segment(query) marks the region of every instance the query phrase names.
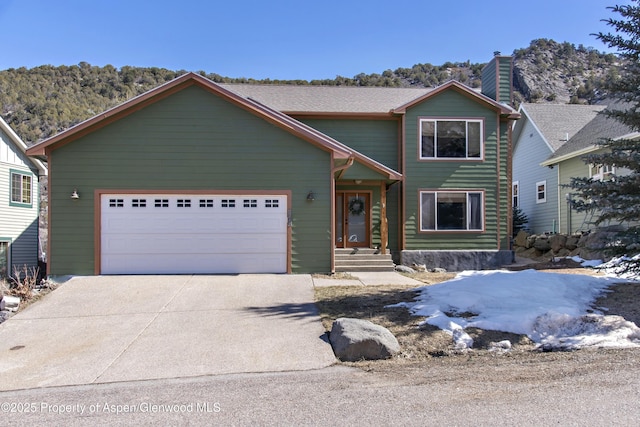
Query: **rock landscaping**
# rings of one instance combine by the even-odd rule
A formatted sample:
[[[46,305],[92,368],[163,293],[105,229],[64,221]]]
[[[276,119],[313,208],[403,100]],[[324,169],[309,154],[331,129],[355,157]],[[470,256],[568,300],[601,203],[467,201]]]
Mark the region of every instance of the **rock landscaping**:
[[[400,352],[400,346],[394,335],[387,329],[383,327],[366,320],[351,318],[339,318],[333,324],[329,337],[335,356],[343,361],[377,360],[389,358]]]
[[[611,231],[605,230],[588,233],[584,233],[568,235],[558,234],[530,234],[523,230],[518,233],[514,240],[514,250],[516,255],[528,258],[538,258],[569,257],[578,256],[584,259],[589,260],[599,259],[606,261],[607,258],[603,251],[607,243],[616,235],[616,231]]]

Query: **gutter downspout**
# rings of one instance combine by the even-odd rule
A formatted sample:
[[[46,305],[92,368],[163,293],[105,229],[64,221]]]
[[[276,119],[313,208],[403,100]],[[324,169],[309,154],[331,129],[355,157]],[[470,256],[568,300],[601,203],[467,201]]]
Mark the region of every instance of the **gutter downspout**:
[[[337,178],[337,179],[341,179],[342,176],[346,170],[347,169],[353,165],[355,158],[352,156],[350,156],[346,164],[332,168],[331,173],[332,171],[332,175],[335,175],[336,172],[340,172]]]

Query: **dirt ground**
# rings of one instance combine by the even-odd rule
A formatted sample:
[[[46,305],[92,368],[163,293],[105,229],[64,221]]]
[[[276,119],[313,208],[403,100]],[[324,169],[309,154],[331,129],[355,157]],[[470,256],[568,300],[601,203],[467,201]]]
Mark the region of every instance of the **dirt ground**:
[[[325,329],[329,331],[334,320],[340,317],[352,317],[365,319],[388,328],[397,338],[402,349],[399,355],[391,359],[379,361],[364,361],[344,364],[358,367],[365,370],[402,375],[405,370],[420,369],[427,364],[465,365],[492,363],[500,365],[504,363],[542,363],[553,360],[578,359],[585,363],[590,363],[603,357],[608,361],[613,353],[623,360],[625,354],[632,353],[636,358],[640,353],[637,349],[623,350],[609,350],[593,349],[565,352],[545,353],[535,348],[534,343],[524,335],[470,328],[465,331],[474,339],[474,349],[465,351],[455,350],[451,335],[431,325],[417,326],[424,319],[410,315],[406,308],[384,308],[389,305],[412,300],[417,296],[413,286],[386,285],[388,286],[330,287],[316,289],[316,299]],[[594,308],[612,315],[619,315],[640,326],[640,283],[622,283],[610,287],[608,293],[595,301]],[[569,259],[561,262],[540,262],[523,266],[515,266],[512,270],[520,270],[528,268],[555,273],[595,275],[601,274],[591,269],[583,268]],[[422,272],[409,275],[427,285],[439,283],[455,277],[455,273],[436,273]],[[509,339],[513,348],[508,352],[489,351],[490,343]]]

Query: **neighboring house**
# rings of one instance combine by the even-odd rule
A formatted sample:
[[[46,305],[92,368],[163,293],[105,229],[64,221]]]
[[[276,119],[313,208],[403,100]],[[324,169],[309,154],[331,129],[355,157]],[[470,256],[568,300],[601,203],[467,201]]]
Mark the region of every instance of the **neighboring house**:
[[[220,85],[191,72],[44,141],[28,150],[28,154],[47,161],[52,175],[49,190],[49,274],[243,273],[334,272],[339,249],[376,248],[406,265],[414,262],[452,269],[492,267],[511,262],[511,130],[518,113],[511,107],[512,59],[496,55],[483,71],[483,94],[453,80],[435,89],[363,88],[349,87]]]
[[[560,186],[560,190],[557,201],[559,216],[560,232],[567,233],[586,232],[594,229],[597,212],[580,212],[570,209],[569,200],[577,196],[572,194],[571,179],[579,177],[588,177],[599,180],[609,180],[612,174],[622,175],[628,173],[628,170],[586,164],[583,159],[584,155],[602,153],[602,149],[596,144],[603,139],[635,139],[640,138],[640,133],[632,131],[629,127],[612,118],[609,118],[602,114],[598,114],[595,118],[588,123],[566,143],[540,164],[542,168],[553,167],[556,174],[556,179]],[[601,227],[615,224],[601,223]]]
[[[560,208],[566,204],[564,197],[567,190],[559,187],[559,169],[554,167],[555,163],[540,165],[556,153],[583,128],[598,116],[605,106],[593,105],[559,104],[525,104],[520,105],[519,111],[523,118],[514,123],[513,136],[514,143],[513,154],[513,176],[512,189],[513,205],[518,206],[529,219],[527,227],[534,234],[566,232],[566,222],[561,221]]]
[[[39,248],[39,179],[48,172],[41,161],[30,158],[25,154],[27,146],[1,117],[0,119],[0,278],[12,277],[16,269],[22,272],[25,265],[30,270],[38,266]]]

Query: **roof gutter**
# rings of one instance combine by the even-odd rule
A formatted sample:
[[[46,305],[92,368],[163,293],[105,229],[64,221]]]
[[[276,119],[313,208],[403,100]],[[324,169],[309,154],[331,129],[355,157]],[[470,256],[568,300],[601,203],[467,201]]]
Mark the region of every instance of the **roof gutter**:
[[[593,145],[592,146],[581,149],[564,155],[553,158],[548,159],[541,163],[540,162],[540,166],[550,166],[558,163],[578,156],[585,155],[603,148],[602,146]],[[636,139],[640,137],[640,132],[633,132],[631,133],[614,138],[612,138],[613,141],[626,140],[632,140]]]
[[[540,162],[540,166],[551,166],[566,160],[590,153],[596,151],[602,147],[595,146],[591,146],[586,148],[569,153],[565,155],[560,156],[548,159],[541,163]]]

